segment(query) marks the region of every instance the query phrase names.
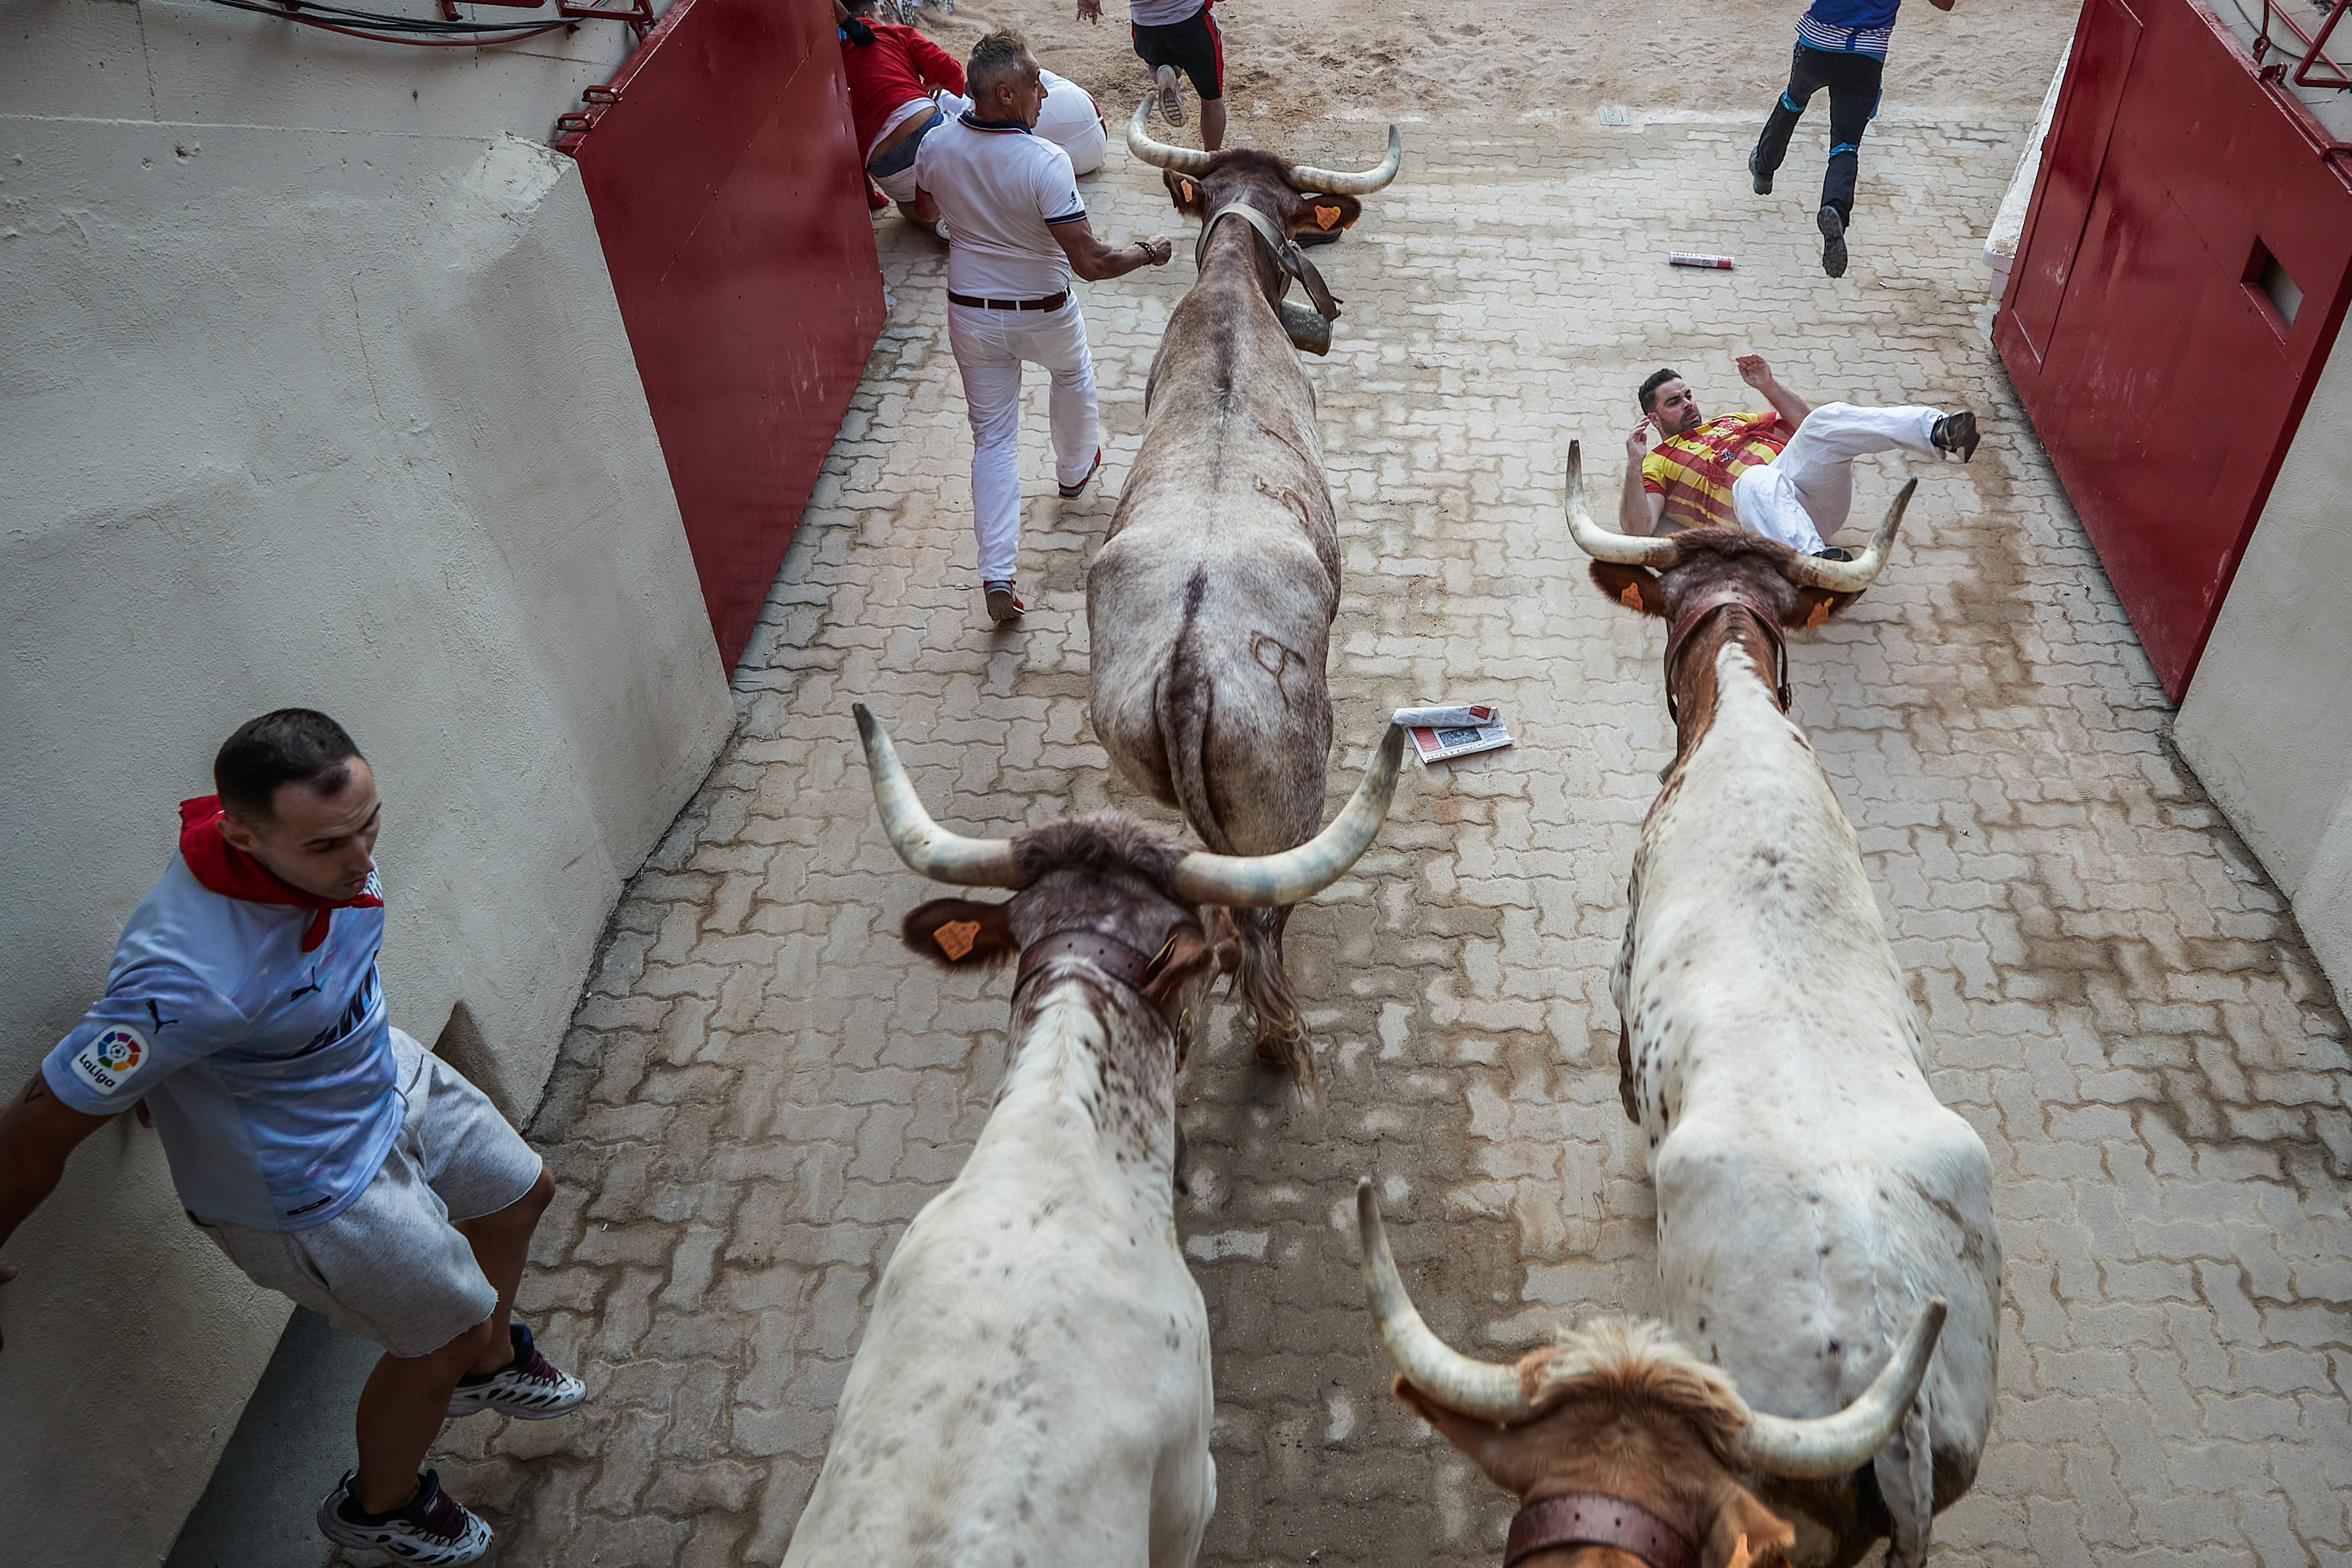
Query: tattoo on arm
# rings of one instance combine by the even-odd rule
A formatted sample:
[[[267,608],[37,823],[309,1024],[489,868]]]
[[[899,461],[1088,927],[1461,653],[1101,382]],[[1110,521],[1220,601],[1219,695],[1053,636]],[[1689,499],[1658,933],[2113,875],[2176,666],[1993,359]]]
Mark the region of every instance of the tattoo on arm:
[[[32,1082],[27,1085],[21,1102],[29,1105],[47,1097],[45,1085],[40,1078],[37,1075]]]

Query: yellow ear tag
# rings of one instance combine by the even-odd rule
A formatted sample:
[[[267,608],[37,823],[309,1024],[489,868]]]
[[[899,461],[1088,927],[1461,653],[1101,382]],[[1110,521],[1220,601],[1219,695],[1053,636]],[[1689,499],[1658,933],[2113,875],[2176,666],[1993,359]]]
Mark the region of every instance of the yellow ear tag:
[[[1622,603],[1630,609],[1639,610],[1643,608],[1642,597],[1638,584],[1628,584],[1619,596]]]
[[[1194,184],[1188,179],[1180,178],[1179,184],[1181,200],[1188,204],[1193,201],[1196,194]]]
[[[950,961],[961,961],[972,949],[982,923],[975,921],[947,921],[935,930],[934,938],[940,947]]]
[[[1807,628],[1818,627],[1828,619],[1832,612],[1831,601],[1825,599],[1818,602],[1809,615],[1804,624]]]
[[[1725,1564],[1725,1568],[1749,1568],[1751,1555],[1748,1544],[1748,1537],[1744,1531],[1738,1535],[1733,1549]]]
[[[1319,228],[1328,232],[1337,224],[1343,215],[1344,209],[1337,206],[1325,206],[1318,205],[1313,208],[1314,215]]]

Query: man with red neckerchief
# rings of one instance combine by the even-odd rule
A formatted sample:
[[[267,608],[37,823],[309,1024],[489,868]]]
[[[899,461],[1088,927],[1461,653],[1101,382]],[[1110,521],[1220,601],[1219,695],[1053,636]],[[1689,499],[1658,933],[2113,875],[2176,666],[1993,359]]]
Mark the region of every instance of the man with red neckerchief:
[[[479,1091],[389,1024],[376,963],[383,929],[382,886],[373,861],[381,810],[370,765],[335,721],[309,710],[282,710],[247,722],[222,748],[214,765],[218,794],[183,802],[179,852],[124,929],[101,996],[0,1114],[0,1243],[55,1187],[70,1151],[112,1115],[137,1106],[152,1116],[187,1215],[250,1277],[385,1349],[358,1403],[358,1466],[320,1505],[319,1526],[331,1541],[445,1564],[471,1562],[488,1549],[490,1529],[417,1468],[446,1417],[492,1409],[530,1420],[561,1414],[579,1403],[583,1386],[548,1363],[509,1310],[531,1234],[554,1189],[543,1164]]]

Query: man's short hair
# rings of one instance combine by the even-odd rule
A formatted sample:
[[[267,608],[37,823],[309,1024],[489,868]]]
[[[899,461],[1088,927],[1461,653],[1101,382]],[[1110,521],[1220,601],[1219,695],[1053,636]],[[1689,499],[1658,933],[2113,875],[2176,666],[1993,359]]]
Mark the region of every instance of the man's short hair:
[[[1030,48],[1024,36],[1015,30],[1001,28],[984,35],[972,47],[966,68],[967,94],[978,105],[1001,84],[1003,78],[1017,68],[1019,59]]]
[[[1654,413],[1654,403],[1658,390],[1667,382],[1683,379],[1679,372],[1669,368],[1661,368],[1654,373],[1641,384],[1637,395],[1641,411],[1645,414]]]
[[[252,824],[274,822],[274,794],[282,784],[299,782],[330,797],[340,794],[352,781],[350,760],[362,755],[347,732],[332,718],[312,710],[291,708],[267,713],[242,725],[220,748],[214,765],[215,786],[226,810]]]
[[[862,18],[870,17],[874,15],[878,0],[844,0],[845,8],[851,16]]]

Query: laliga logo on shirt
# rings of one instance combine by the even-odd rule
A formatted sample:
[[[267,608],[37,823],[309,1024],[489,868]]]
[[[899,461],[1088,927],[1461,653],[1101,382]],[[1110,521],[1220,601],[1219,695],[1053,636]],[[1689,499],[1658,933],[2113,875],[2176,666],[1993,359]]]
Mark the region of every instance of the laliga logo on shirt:
[[[111,1093],[141,1064],[148,1049],[148,1042],[135,1029],[117,1025],[103,1031],[83,1047],[74,1059],[74,1068],[100,1093]]]

